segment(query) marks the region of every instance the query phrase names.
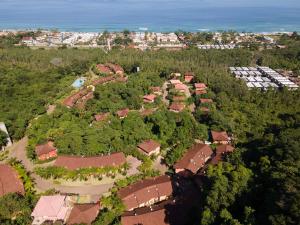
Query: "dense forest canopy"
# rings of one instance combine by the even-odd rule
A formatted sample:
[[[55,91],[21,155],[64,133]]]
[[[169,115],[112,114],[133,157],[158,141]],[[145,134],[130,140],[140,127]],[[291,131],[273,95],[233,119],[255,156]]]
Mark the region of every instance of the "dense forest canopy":
[[[26,131],[30,139],[28,155],[34,159],[34,146],[50,139],[54,140],[61,154],[88,155],[96,155],[113,151],[123,151],[128,154],[139,142],[147,138],[152,138],[161,142],[164,151],[166,163],[171,165],[178,160],[195,139],[208,140],[209,130],[225,130],[234,135],[234,140],[237,150],[220,165],[207,168],[207,182],[202,186],[201,211],[193,213],[197,219],[193,224],[298,224],[300,220],[299,164],[300,150],[300,91],[274,90],[263,92],[256,90],[248,90],[243,83],[233,78],[228,71],[228,66],[254,66],[257,62],[275,69],[280,68],[300,73],[300,36],[282,36],[280,43],[288,46],[284,49],[275,49],[258,51],[249,49],[219,50],[199,50],[192,47],[181,51],[171,52],[163,50],[143,52],[131,49],[113,50],[107,54],[98,49],[39,49],[33,50],[22,47],[0,47],[0,120],[6,123],[9,133],[14,141],[22,138]],[[159,101],[154,104],[159,109],[151,115],[143,116],[138,112],[142,106],[142,96],[149,93],[149,86],[161,86],[173,71],[183,73],[192,70],[196,75],[195,81],[206,83],[209,88],[208,97],[213,99],[214,103],[208,116],[196,110],[194,116],[187,111],[177,114],[170,112]],[[111,62],[120,64],[129,76],[128,83],[113,83],[96,87],[94,99],[88,101],[85,109],[68,109],[59,103],[72,92],[71,84],[78,76],[89,76],[88,72],[93,64]],[[0,199],[5,204],[11,203],[0,214],[0,220],[5,221],[12,216],[11,208],[19,209],[21,204],[28,205],[24,199],[11,195]],[[94,123],[93,115],[103,112],[110,112],[109,123]],[[126,118],[121,120],[115,115],[116,111],[126,107],[132,110]],[[56,104],[57,108],[52,115],[45,114],[49,104]],[[132,74],[133,68],[138,65],[142,72]],[[29,215],[28,210],[25,206],[23,215]],[[192,97],[192,101],[198,102],[198,98]],[[101,221],[106,221],[102,216]]]

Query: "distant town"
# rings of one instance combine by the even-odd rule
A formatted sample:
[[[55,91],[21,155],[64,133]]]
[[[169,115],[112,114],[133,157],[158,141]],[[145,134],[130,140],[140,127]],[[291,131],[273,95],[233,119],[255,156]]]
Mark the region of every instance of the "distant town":
[[[292,32],[264,33],[240,33],[232,31],[226,32],[203,32],[193,33],[180,31],[176,32],[166,33],[142,31],[140,32],[132,32],[128,30],[124,30],[123,32],[109,32],[105,31],[100,33],[94,32],[65,32],[54,30],[19,31],[15,30],[4,30],[0,32],[0,36],[17,35],[21,35],[22,37],[18,45],[23,45],[31,47],[43,48],[52,47],[66,47],[89,48],[101,48],[109,50],[115,47],[124,47],[142,50],[153,49],[162,49],[177,50],[186,48],[190,46],[194,46],[200,49],[232,49],[240,47],[249,47],[254,44],[259,48],[284,48],[285,46],[279,45],[276,40],[282,35],[292,35]]]

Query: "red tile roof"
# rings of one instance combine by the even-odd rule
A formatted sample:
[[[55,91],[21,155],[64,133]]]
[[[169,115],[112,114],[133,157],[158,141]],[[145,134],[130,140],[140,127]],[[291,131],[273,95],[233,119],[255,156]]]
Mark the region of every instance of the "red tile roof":
[[[102,64],[98,64],[97,66],[96,64],[96,67],[99,71],[101,73],[108,74],[112,73],[112,71],[109,67]]]
[[[174,166],[175,169],[185,169],[195,173],[201,168],[204,166],[206,161],[212,156],[213,152],[209,145],[201,144],[194,144],[184,155]]]
[[[95,85],[103,84],[108,82],[113,81],[115,80],[114,76],[109,76],[105,77],[102,77],[93,81],[92,84]]]
[[[61,167],[65,167],[66,169],[73,170],[83,168],[88,168],[93,167],[97,168],[106,167],[110,166],[115,167],[123,165],[126,161],[125,155],[121,152],[117,153],[114,153],[110,155],[100,156],[91,157],[71,156],[58,156],[57,160],[55,161],[54,166]]]
[[[146,179],[137,182],[131,185],[121,189],[118,191],[118,195],[121,199],[126,207],[127,210],[132,210],[130,209],[138,208],[141,204],[149,202],[151,200],[156,199],[156,202],[161,201],[160,198],[164,196],[171,196],[173,191],[172,183],[170,177],[165,175],[157,177]]]
[[[234,147],[233,147],[230,145],[218,145],[216,148],[216,153],[219,154],[230,153],[234,151]]]
[[[213,103],[213,100],[211,99],[201,98],[199,99],[200,103]]]
[[[151,102],[155,100],[156,96],[157,95],[151,94],[149,95],[147,95],[143,96],[144,101],[150,101],[148,102],[152,101]]]
[[[157,142],[151,139],[149,140],[147,140],[139,144],[138,147],[140,149],[146,153],[148,153],[148,154],[152,152],[153,151],[154,151],[158,148],[160,148],[160,144]]]
[[[118,64],[106,63],[105,65],[109,67],[114,73],[122,73],[123,74],[124,73],[124,69],[119,65]]]
[[[175,89],[179,91],[183,91],[182,90],[184,91],[188,89],[188,87],[184,84],[180,84],[182,83],[178,84],[175,84]]]
[[[195,83],[194,85],[196,89],[206,89],[207,87],[205,83]]]
[[[119,110],[116,112],[117,116],[120,116],[118,117],[123,118],[127,116],[130,111],[128,108],[124,108],[126,109]]]
[[[53,151],[57,151],[58,150],[54,147],[54,143],[52,142],[48,142],[48,143],[41,145],[37,145],[35,148],[36,155],[39,156],[46,154],[47,154]]]
[[[184,96],[173,96],[172,100],[173,98],[173,101],[180,102],[181,100],[181,102],[186,100],[186,97]]]
[[[226,131],[220,131],[222,132],[215,131],[211,131],[211,133],[213,141],[228,141],[229,139],[229,138]]]
[[[101,113],[94,116],[95,120],[98,121],[103,121],[107,119],[110,114],[109,112],[105,113]]]
[[[79,91],[65,99],[63,102],[64,105],[69,107],[73,107],[79,100],[83,98],[87,95],[91,95],[92,91],[88,89],[83,89]]]
[[[195,76],[195,73],[193,72],[185,72],[184,76]]]
[[[81,224],[85,224],[90,225],[96,218],[99,212],[100,208],[100,204],[74,204],[69,217],[67,221],[67,225]]]
[[[177,103],[173,102],[169,107],[170,110],[174,111],[179,112],[183,110],[184,110],[185,106],[185,105],[181,103]]]
[[[0,197],[5,195],[9,193],[18,193],[24,195],[25,193],[24,187],[22,182],[19,177],[18,173],[9,165],[0,165]]]

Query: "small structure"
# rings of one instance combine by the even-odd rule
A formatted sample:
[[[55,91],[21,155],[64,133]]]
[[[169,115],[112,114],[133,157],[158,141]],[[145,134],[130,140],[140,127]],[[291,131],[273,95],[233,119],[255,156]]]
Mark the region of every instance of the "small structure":
[[[130,111],[128,108],[123,109],[119,110],[116,112],[116,114],[120,119],[123,119],[127,117],[127,116]]]
[[[195,83],[194,85],[195,89],[195,93],[196,95],[205,94],[208,92],[206,90],[207,88],[206,84],[202,83]]]
[[[157,86],[153,86],[149,88],[153,93],[154,94],[159,95],[163,94],[162,93],[161,87]]]
[[[194,144],[184,155],[174,166],[175,172],[178,173],[184,172],[186,171],[190,172],[194,174],[205,165],[205,164],[211,157],[213,153],[213,152],[209,145],[201,144]]]
[[[41,160],[41,161],[56,157],[57,157],[57,150],[54,146],[54,143],[51,141],[48,142],[42,145],[37,145],[35,148],[35,152],[39,160]]]
[[[9,165],[3,164],[4,165],[0,165],[0,197],[10,193],[17,193],[23,195],[25,194],[25,192],[23,184],[19,177],[18,173]]]
[[[105,65],[111,69],[109,70],[112,70],[115,74],[123,76],[124,74],[124,69],[119,65],[118,64],[106,63]]]
[[[156,177],[142,180],[135,183],[131,185],[121,189],[118,191],[118,195],[121,199],[126,208],[127,211],[130,211],[136,208],[144,207],[145,206],[149,206],[153,204],[167,199],[173,193],[173,189],[171,180],[169,176],[164,175],[162,176]]]
[[[111,69],[108,67],[102,64],[98,64],[97,66],[96,64],[96,67],[101,74],[106,74],[104,75],[111,74],[113,73]]]
[[[108,111],[107,113],[103,113],[97,114],[94,116],[95,120],[95,121],[99,122],[100,121],[104,121],[109,117],[110,113]]]
[[[67,225],[83,224],[90,225],[96,218],[100,210],[100,204],[98,203],[94,204],[74,204],[69,217],[67,220]]]
[[[152,154],[158,155],[160,151],[160,144],[157,142],[151,139],[149,140],[147,140],[143,142],[138,145],[138,149],[142,151],[142,152],[147,154],[148,155],[154,155]]]
[[[11,138],[9,136],[8,131],[4,122],[0,122],[0,130],[7,134],[7,142],[6,146],[3,146],[2,149],[0,149],[1,150],[3,150],[7,147],[10,147],[12,144]]]
[[[230,143],[230,139],[226,131],[219,131],[221,132],[215,131],[211,131],[212,140],[214,144],[223,144],[225,145]]]
[[[186,72],[184,76],[184,79],[186,83],[191,83],[191,82],[194,78],[194,73],[192,72]]]
[[[143,96],[143,99],[144,103],[154,103],[155,99],[156,99],[156,95],[152,94],[148,95]]]
[[[199,100],[201,104],[209,103],[213,103],[213,100],[211,99],[204,98],[200,98]]]
[[[68,201],[67,196],[59,195],[55,195],[53,196],[41,196],[34,209],[31,215],[34,219],[32,223],[32,225],[38,225],[42,224],[47,221],[55,222],[58,221],[65,223],[69,215],[72,208],[71,204]]]
[[[177,84],[181,84],[183,83],[179,80],[175,79],[172,79],[168,81],[171,83],[169,84],[173,85]]]
[[[233,147],[230,145],[218,145],[216,148],[216,154],[221,154],[223,155],[228,153],[232,153],[234,151],[234,147]]]
[[[179,112],[183,111],[185,108],[185,104],[181,103],[179,103],[173,102],[169,107],[169,109],[170,111],[178,113]]]
[[[175,90],[176,90],[183,93],[187,90],[188,90],[188,88],[185,84],[179,83],[181,84],[175,84],[174,86]]]

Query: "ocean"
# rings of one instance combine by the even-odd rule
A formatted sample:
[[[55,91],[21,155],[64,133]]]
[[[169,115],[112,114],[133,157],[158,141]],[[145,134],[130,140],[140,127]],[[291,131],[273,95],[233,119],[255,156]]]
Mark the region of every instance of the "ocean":
[[[183,1],[165,3],[161,4],[157,1],[148,1],[142,3],[138,1],[129,1],[107,0],[95,1],[89,0],[85,1],[71,0],[52,1],[48,0],[42,1],[37,1],[29,0],[19,4],[17,0],[0,0],[0,29],[57,29],[62,31],[98,32],[103,30],[114,31],[120,31],[127,29],[134,31],[144,30],[159,32],[169,32],[178,30],[191,31],[195,32],[200,31],[216,31],[233,30],[241,32],[277,32],[300,31],[300,8],[294,7],[250,7],[238,6],[234,7],[224,6],[207,6],[200,1]]]

